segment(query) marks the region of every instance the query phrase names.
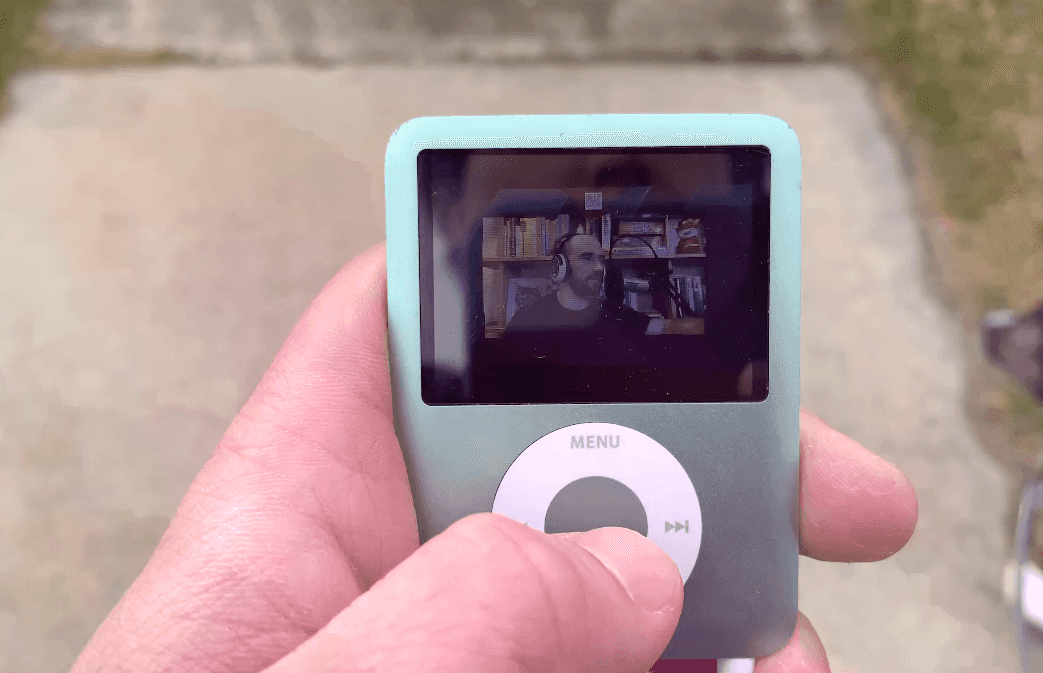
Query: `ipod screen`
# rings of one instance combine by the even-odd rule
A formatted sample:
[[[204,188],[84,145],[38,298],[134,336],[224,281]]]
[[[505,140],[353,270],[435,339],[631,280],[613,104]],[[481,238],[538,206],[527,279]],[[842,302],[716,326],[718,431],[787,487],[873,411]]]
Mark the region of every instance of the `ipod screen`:
[[[422,395],[428,405],[495,404],[758,402],[768,395],[770,153],[764,146],[700,148],[425,150],[418,156]]]

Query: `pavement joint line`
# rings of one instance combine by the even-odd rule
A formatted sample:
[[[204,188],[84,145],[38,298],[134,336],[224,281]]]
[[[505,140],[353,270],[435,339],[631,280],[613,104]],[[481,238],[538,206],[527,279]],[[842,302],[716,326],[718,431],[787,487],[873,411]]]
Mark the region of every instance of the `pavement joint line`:
[[[362,63],[408,63],[464,61],[474,63],[641,60],[675,60],[765,62],[813,62],[842,58],[851,50],[848,38],[828,17],[822,3],[805,0],[578,0],[569,3],[537,2],[526,5],[485,0],[456,0],[436,5],[428,0],[389,0],[385,2],[336,0],[108,0],[99,4],[85,0],[60,0],[46,11],[41,25],[62,50],[99,48],[132,51],[166,51],[203,63],[230,65],[285,63],[332,66]]]

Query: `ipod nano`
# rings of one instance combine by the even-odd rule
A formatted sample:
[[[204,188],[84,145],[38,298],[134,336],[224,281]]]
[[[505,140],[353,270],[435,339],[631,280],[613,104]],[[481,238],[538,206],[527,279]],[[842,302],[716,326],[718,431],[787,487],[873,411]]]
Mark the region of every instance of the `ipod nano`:
[[[776,652],[789,640],[796,625],[799,510],[800,153],[796,135],[786,123],[771,116],[689,114],[415,118],[398,129],[387,146],[386,175],[389,343],[396,425],[411,483],[422,543],[473,512],[498,512],[549,534],[621,525],[644,534],[674,558],[685,582],[684,610],[664,659],[751,658]]]

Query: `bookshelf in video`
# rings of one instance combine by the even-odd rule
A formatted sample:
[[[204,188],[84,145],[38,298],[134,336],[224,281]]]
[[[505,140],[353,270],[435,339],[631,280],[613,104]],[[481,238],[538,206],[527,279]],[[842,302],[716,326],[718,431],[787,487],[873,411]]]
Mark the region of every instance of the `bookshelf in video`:
[[[687,217],[680,212],[664,213],[665,208],[640,207],[648,187],[612,196],[594,190],[571,194],[555,190],[507,190],[514,207],[494,207],[482,220],[482,276],[486,338],[500,338],[516,312],[527,304],[559,288],[550,277],[555,243],[565,233],[585,233],[600,241],[608,262],[617,271],[614,299],[650,317],[669,319],[676,334],[704,334],[703,316],[706,306],[705,267],[707,230],[701,217]]]

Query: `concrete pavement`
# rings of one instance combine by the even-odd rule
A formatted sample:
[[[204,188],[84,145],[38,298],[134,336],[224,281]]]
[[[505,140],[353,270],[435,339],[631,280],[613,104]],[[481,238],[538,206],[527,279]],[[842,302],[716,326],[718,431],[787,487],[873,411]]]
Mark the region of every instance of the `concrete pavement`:
[[[2,497],[0,520],[0,670],[56,672],[65,668],[145,561],[189,483],[310,298],[344,261],[383,237],[382,164],[385,141],[399,123],[418,115],[526,112],[765,112],[787,119],[802,139],[804,163],[803,405],[907,471],[920,493],[921,524],[909,547],[887,562],[863,566],[801,561],[801,604],[824,638],[836,672],[1010,671],[1016,668],[997,581],[1002,563],[1005,477],[977,448],[960,410],[960,369],[955,328],[922,289],[917,228],[895,152],[884,135],[866,84],[842,66],[679,66],[354,68],[321,72],[277,67],[211,71],[186,68],[30,75],[16,82],[14,113],[0,125],[0,314]]]

